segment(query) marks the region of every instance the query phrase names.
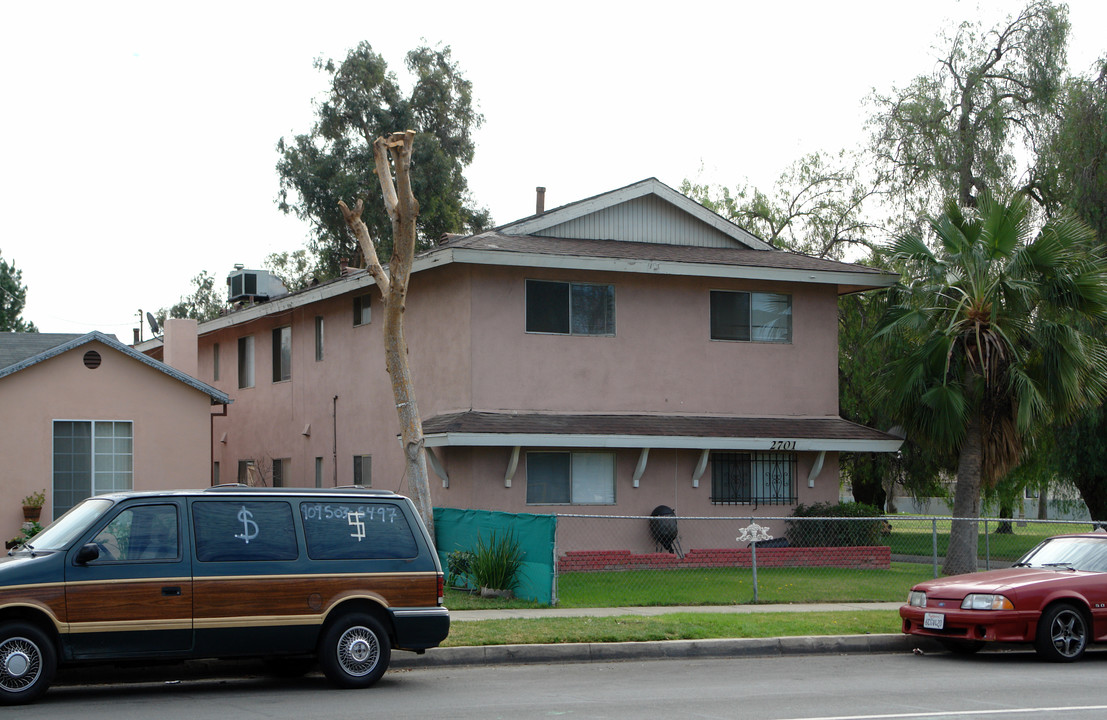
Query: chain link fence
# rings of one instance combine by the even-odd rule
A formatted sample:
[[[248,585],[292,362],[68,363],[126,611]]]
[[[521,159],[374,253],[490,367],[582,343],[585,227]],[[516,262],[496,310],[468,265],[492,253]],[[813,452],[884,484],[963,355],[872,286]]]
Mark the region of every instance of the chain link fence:
[[[568,607],[904,601],[912,584],[940,575],[949,539],[952,517],[889,516],[866,518],[725,517],[621,516],[558,514],[556,527],[553,595],[555,604]],[[982,570],[1008,567],[1045,538],[1058,534],[1093,531],[1099,526],[1091,522],[984,518],[974,520],[978,530],[978,568]]]

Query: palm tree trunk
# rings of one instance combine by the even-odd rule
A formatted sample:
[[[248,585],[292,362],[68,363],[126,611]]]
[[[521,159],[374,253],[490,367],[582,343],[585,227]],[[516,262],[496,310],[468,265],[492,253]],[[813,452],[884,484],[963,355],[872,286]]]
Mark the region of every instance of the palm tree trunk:
[[[982,442],[980,417],[974,414],[969,422],[959,456],[953,511],[954,520],[952,524],[948,549],[942,572],[948,575],[975,572],[977,568],[978,524],[982,466]]]

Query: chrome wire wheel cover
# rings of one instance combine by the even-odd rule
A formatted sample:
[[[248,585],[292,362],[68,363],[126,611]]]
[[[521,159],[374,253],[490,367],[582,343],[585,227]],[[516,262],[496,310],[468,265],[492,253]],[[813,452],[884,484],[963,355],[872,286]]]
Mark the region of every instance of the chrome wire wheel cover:
[[[1055,649],[1062,657],[1071,658],[1078,656],[1083,650],[1087,641],[1087,629],[1083,618],[1078,611],[1066,609],[1058,613],[1051,623],[1050,632],[1051,641]]]
[[[39,648],[31,641],[22,637],[10,637],[0,644],[0,690],[7,692],[18,692],[34,685],[42,673],[42,657]]]
[[[351,676],[360,677],[369,674],[376,666],[380,658],[380,646],[376,635],[368,628],[359,625],[348,628],[340,637],[336,649],[338,662],[342,669]]]

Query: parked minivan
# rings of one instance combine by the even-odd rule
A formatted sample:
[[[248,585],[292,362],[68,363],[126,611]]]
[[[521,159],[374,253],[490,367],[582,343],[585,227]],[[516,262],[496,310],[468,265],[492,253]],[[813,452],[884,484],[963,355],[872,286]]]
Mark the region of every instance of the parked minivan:
[[[360,488],[310,489],[226,485],[197,490],[108,494],[85,499],[21,547],[0,558],[0,704],[25,703],[39,697],[51,683],[59,666],[116,661],[262,657],[286,670],[309,670],[314,657],[331,683],[346,688],[369,687],[385,673],[393,647],[418,653],[441,644],[449,632],[449,614],[443,604],[443,572],[430,538],[410,499],[390,492]]]

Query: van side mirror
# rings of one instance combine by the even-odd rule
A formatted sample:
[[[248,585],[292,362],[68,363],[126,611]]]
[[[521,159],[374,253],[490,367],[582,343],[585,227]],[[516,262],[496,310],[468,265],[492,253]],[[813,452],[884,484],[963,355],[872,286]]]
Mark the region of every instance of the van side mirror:
[[[99,547],[94,543],[89,543],[82,546],[78,552],[74,562],[80,565],[84,565],[99,558],[100,554]]]

